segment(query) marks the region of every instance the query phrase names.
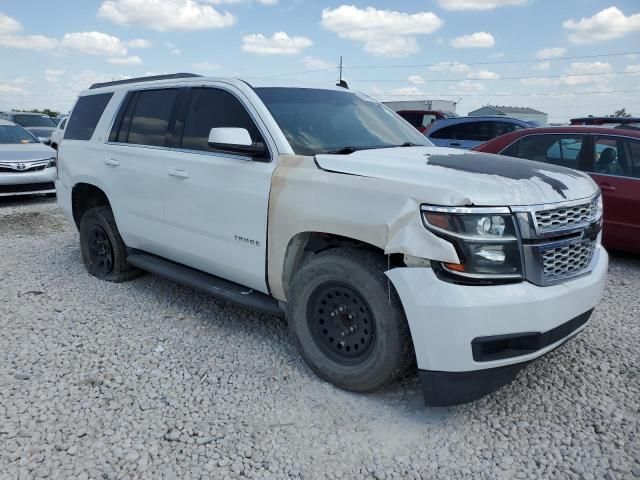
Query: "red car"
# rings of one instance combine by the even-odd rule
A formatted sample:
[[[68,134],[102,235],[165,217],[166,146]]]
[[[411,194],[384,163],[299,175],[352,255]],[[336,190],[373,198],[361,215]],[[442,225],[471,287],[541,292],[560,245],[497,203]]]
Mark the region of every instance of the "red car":
[[[544,162],[588,172],[600,187],[603,195],[604,209],[604,232],[603,243],[609,249],[640,253],[640,131],[599,127],[589,127],[571,126],[528,129],[516,131],[496,138],[474,148],[476,151],[498,154]]]

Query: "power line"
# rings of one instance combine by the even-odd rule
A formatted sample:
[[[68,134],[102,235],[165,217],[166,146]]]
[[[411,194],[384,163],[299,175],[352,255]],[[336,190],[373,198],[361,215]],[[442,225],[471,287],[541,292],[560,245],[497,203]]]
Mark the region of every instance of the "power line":
[[[480,78],[466,77],[454,79],[435,79],[429,78],[423,79],[424,83],[435,82],[449,82],[472,81],[489,81],[512,80],[524,80],[547,79],[574,77],[583,77],[604,76],[621,74],[622,75],[638,75],[640,72],[616,71],[618,72],[598,73],[574,74],[539,76],[502,77],[496,78]],[[350,79],[350,82],[393,82],[395,83],[408,81],[405,79]]]
[[[428,93],[431,96],[478,97],[506,97],[529,96],[554,96],[573,95],[596,94],[630,93],[638,94],[637,90],[610,90],[606,91],[591,91],[569,92],[550,92],[526,93],[489,94],[491,93],[484,94],[462,93]],[[396,94],[386,93],[379,96],[392,97],[424,97],[426,93],[398,93]]]
[[[463,63],[464,65],[473,66],[514,64],[529,63],[536,63],[548,61],[556,61],[586,59],[633,55],[640,55],[640,52],[633,52],[611,53],[589,55],[540,58],[534,59],[519,59],[513,60],[491,61]],[[458,66],[464,62],[439,62],[441,63],[417,64],[373,65],[343,65],[343,69],[355,70],[370,69],[405,68],[418,68]],[[273,78],[321,72],[335,71],[339,66],[338,65],[327,68],[311,69],[254,78]]]

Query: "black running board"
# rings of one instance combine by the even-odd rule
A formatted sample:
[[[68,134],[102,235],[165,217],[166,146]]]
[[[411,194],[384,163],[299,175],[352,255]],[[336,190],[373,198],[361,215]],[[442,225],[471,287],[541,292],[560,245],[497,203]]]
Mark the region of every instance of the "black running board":
[[[226,301],[248,308],[272,315],[282,316],[283,312],[277,300],[265,294],[192,268],[178,264],[150,254],[136,250],[130,250],[127,259],[128,263],[140,269],[172,280],[178,283],[201,291]]]

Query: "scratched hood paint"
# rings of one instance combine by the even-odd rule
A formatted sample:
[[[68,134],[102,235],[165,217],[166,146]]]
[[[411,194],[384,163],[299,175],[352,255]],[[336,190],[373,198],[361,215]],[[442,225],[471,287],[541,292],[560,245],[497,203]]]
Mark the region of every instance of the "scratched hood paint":
[[[588,175],[577,171],[543,163],[484,153],[437,147],[405,147],[397,148],[363,150],[347,155],[320,154],[315,157],[320,168],[334,172],[390,180],[425,188],[424,200],[443,205],[512,206],[551,203],[587,198],[596,193],[598,188]],[[429,193],[431,189],[439,194],[432,197]],[[443,196],[443,190],[448,190],[448,194]]]

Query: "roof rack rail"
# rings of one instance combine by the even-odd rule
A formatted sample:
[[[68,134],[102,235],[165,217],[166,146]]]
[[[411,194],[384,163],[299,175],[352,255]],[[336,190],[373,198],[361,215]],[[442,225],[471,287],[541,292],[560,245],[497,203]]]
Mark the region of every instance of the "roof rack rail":
[[[186,78],[201,77],[201,75],[190,73],[176,73],[174,74],[170,74],[149,76],[133,78],[121,80],[106,82],[92,84],[88,89],[95,89],[110,86],[120,85],[134,83],[156,81],[161,80],[165,80]]]

